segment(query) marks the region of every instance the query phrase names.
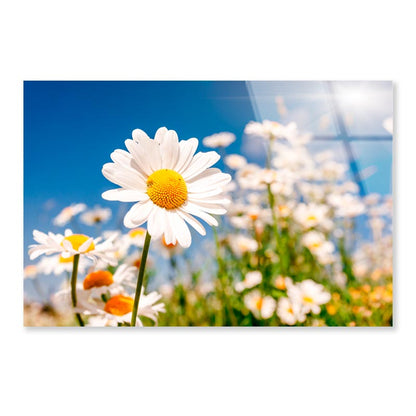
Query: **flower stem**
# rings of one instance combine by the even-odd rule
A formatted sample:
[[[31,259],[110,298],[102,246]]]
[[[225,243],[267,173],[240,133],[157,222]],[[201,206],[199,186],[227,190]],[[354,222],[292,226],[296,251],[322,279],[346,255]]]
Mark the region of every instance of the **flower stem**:
[[[228,286],[228,282],[226,280],[226,273],[224,261],[221,257],[220,249],[220,245],[217,231],[215,227],[212,227],[215,241],[217,262],[218,264],[218,275],[220,286],[221,295],[223,298],[223,302],[225,307],[228,312],[229,317],[232,326],[238,326],[238,323],[234,313],[231,305],[230,305],[228,296],[226,292],[226,287]],[[226,325],[226,314],[224,317],[224,323],[220,326]]]
[[[75,254],[73,260],[73,267],[71,279],[71,294],[72,304],[74,308],[77,306],[76,283],[77,283],[78,264],[79,262],[79,254]],[[84,326],[84,323],[79,313],[76,313],[76,317],[80,326]]]
[[[146,262],[151,238],[150,234],[147,232],[145,237],[145,241],[143,249],[142,254],[137,282],[135,295],[131,321],[131,326],[135,326],[136,324],[138,309],[141,292],[143,281]]]

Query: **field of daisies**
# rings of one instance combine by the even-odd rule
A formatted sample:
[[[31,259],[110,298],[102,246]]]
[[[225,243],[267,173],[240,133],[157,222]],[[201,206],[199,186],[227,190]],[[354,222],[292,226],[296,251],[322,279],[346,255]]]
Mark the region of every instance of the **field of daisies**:
[[[102,173],[109,182],[109,189],[101,196],[115,208],[88,207],[79,202],[65,208],[50,223],[63,229],[56,234],[46,230],[33,230],[33,243],[27,248],[32,263],[24,268],[25,282],[40,294],[45,293],[40,276],[49,275],[61,283],[42,303],[25,296],[25,326],[386,326],[392,326],[392,198],[374,194],[361,198],[357,184],[348,178],[348,166],[338,162],[330,151],[312,153],[307,148],[312,136],[299,130],[294,123],[284,125],[266,120],[247,124],[245,134],[260,141],[268,153],[265,166],[248,163],[244,155],[227,153],[227,148],[236,138],[233,134],[224,132],[203,138],[203,144],[216,150],[200,153],[198,138],[180,139],[175,131],[161,127],[152,138],[140,129],[133,130],[131,139],[114,143],[115,150],[103,164]],[[106,224],[122,204],[127,210],[119,229],[107,229]],[[83,234],[83,226],[94,227],[95,235]],[[225,172],[214,166],[222,158]]]

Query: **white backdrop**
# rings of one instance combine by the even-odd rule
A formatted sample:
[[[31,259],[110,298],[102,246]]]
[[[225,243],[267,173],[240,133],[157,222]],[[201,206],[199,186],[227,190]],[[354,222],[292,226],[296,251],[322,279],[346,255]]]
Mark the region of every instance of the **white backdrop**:
[[[209,415],[214,414],[367,415],[414,414],[415,334],[415,171],[416,138],[414,131],[416,104],[414,51],[415,25],[409,2],[320,1],[246,2],[148,1],[144,7],[136,1],[68,1],[5,1],[0,7],[0,32],[2,43],[0,89],[1,115],[1,274],[1,372],[2,389],[1,413],[8,415],[128,415],[156,414]],[[23,166],[23,79],[134,80],[138,79],[339,80],[393,80],[396,88],[396,131],[394,152],[395,234],[394,329],[332,328],[161,329],[131,330],[27,329],[23,328],[22,206]]]

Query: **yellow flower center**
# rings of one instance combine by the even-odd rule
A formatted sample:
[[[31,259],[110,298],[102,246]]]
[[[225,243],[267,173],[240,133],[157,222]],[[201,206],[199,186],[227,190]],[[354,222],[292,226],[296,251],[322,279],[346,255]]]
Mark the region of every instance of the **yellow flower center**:
[[[147,180],[147,193],[153,203],[163,208],[170,209],[175,209],[181,206],[187,199],[188,192],[186,184],[182,176],[178,173],[169,169],[161,169],[156,171],[149,176]]]
[[[260,311],[262,307],[263,301],[264,300],[260,297],[256,300],[255,305],[256,309]]]
[[[83,284],[84,289],[87,290],[92,288],[95,287],[110,286],[114,281],[113,280],[113,275],[109,271],[105,271],[101,270],[99,271],[93,272],[88,274],[85,278]]]
[[[90,237],[87,236],[82,234],[73,234],[64,238],[61,244],[62,247],[63,245],[63,241],[67,240],[68,241],[70,242],[72,246],[75,251],[79,250],[80,246],[86,242]],[[88,248],[83,252],[88,252],[94,250],[95,248],[94,242],[92,241]]]
[[[317,217],[315,215],[311,215],[307,217],[307,221],[312,221],[310,222],[314,221],[317,221]]]
[[[120,295],[116,295],[109,299],[106,303],[104,307],[104,311],[111,314],[118,316],[122,316],[128,313],[132,312],[133,308],[134,301],[131,297]]]
[[[304,295],[303,300],[305,303],[314,303],[313,299],[311,297],[305,296]]]
[[[146,229],[142,228],[137,228],[129,231],[129,233],[128,233],[131,238],[139,237],[140,236],[144,236],[146,233]]]
[[[59,262],[60,263],[72,263],[73,261],[73,256],[67,257],[69,258],[65,258],[61,256],[60,255]]]

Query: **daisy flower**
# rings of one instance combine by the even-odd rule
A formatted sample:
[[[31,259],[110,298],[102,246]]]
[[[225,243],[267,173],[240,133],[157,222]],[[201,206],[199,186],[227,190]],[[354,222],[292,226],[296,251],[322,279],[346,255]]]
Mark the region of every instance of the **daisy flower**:
[[[318,257],[333,253],[335,250],[335,246],[331,241],[327,241],[324,234],[313,230],[308,232],[303,235],[301,240],[302,244],[310,250],[310,252]]]
[[[277,315],[283,324],[292,325],[296,324],[298,322],[304,322],[306,319],[306,315],[302,308],[301,303],[295,302],[290,299],[285,297],[279,299],[277,307]]]
[[[294,136],[297,131],[297,127],[295,123],[289,123],[286,127],[282,124],[275,121],[265,120],[262,122],[256,122],[252,121],[247,124],[244,131],[247,135],[251,135],[260,137],[271,140],[278,139],[290,138]]]
[[[229,235],[228,237],[230,246],[232,250],[237,256],[241,256],[248,252],[254,252],[258,250],[258,242],[252,238],[246,236],[242,234],[238,234],[234,235]]]
[[[133,282],[137,271],[136,267],[123,264],[117,268],[114,274],[107,270],[98,270],[90,272],[85,278],[82,284],[83,290],[90,291],[92,296],[98,297],[110,290],[113,291],[118,289],[122,290],[123,285],[133,287],[135,286]]]
[[[294,209],[293,216],[296,222],[298,222],[303,228],[307,229],[315,227],[324,223],[327,219],[329,208],[325,205],[310,203],[312,204],[307,204],[301,203]]]
[[[111,241],[117,236],[115,234],[100,244],[101,237],[94,239],[82,234],[73,234],[71,230],[67,229],[64,235],[50,232],[46,234],[37,230],[33,230],[33,238],[39,244],[29,245],[29,256],[32,260],[44,254],[47,255],[58,253],[64,259],[68,259],[77,254],[81,254],[95,262],[102,260],[111,265],[117,264],[113,254],[114,248]]]
[[[115,326],[119,323],[123,324],[130,323],[133,309],[134,299],[126,293],[122,294],[116,294],[110,297],[106,302],[100,301],[94,306],[92,306],[91,311],[102,318],[102,320],[107,320],[107,326]],[[158,318],[158,314],[166,311],[164,303],[158,303],[162,297],[158,292],[154,291],[146,295],[144,293],[144,289],[142,289],[136,320],[136,324],[139,326],[143,326],[139,316],[147,317],[157,324]]]
[[[327,303],[331,298],[331,294],[323,289],[325,289],[323,285],[314,282],[313,280],[308,279],[294,285],[289,286],[287,292],[289,297],[293,303],[300,303],[302,306],[303,313],[307,313],[311,312],[315,314],[319,314],[321,310],[320,305]]]
[[[261,283],[262,279],[262,275],[260,271],[251,271],[246,274],[244,280],[235,284],[235,288],[237,292],[241,292],[246,289],[252,288],[256,286]]]
[[[117,149],[111,155],[113,162],[104,165],[102,171],[106,178],[121,187],[104,192],[102,198],[127,202],[136,202],[124,217],[124,225],[128,228],[135,228],[147,222],[147,230],[151,237],[157,239],[163,235],[167,244],[179,243],[183,247],[189,247],[191,243],[191,235],[187,223],[202,235],[206,234],[204,227],[194,216],[201,218],[210,225],[217,226],[218,222],[211,214],[226,214],[225,206],[230,202],[223,195],[224,187],[231,179],[230,175],[222,173],[218,168],[210,168],[219,160],[219,156],[215,151],[195,154],[199,141],[195,138],[179,141],[176,132],[162,127],[157,131],[154,139],[150,139],[144,131],[137,129],[132,132],[133,139],[125,140],[127,151]]]
[[[274,313],[276,309],[276,301],[270,296],[263,296],[259,290],[254,290],[245,295],[244,300],[245,305],[253,314],[257,319],[269,319]]]
[[[352,218],[361,215],[366,211],[366,207],[364,203],[356,196],[349,193],[345,193],[347,194],[341,195],[333,194],[328,197],[328,203],[335,208],[335,215],[341,217]]]
[[[107,208],[102,208],[98,206],[97,206],[93,209],[85,212],[80,216],[80,220],[85,224],[91,226],[103,223],[109,220],[112,214],[111,209]]]
[[[236,140],[236,136],[232,133],[226,132],[222,132],[220,133],[214,134],[203,139],[203,145],[211,148],[224,147],[224,148],[228,146]]]
[[[236,154],[233,154],[226,156],[224,160],[226,165],[230,168],[234,170],[237,170],[243,168],[247,163],[247,159],[243,156]]]
[[[77,203],[79,204],[73,204],[69,206],[64,208],[53,220],[53,224],[59,226],[63,226],[67,224],[71,221],[73,217],[84,211],[86,209],[86,205],[82,203]]]

